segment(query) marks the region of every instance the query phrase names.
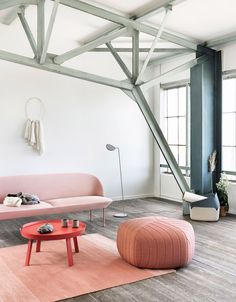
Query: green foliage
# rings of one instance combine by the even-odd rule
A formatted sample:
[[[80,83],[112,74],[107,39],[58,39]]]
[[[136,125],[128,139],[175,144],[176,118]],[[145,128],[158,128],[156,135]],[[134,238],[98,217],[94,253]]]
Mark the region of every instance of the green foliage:
[[[228,189],[229,183],[227,177],[225,173],[223,173],[222,172],[221,177],[218,183],[216,183],[217,190],[217,194],[219,199],[220,205],[225,207],[225,209],[227,212],[229,208],[228,199]]]

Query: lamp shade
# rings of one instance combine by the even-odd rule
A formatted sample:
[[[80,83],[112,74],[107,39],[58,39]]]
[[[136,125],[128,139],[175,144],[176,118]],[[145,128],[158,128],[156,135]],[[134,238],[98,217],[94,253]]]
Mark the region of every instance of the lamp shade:
[[[107,150],[112,151],[113,151],[117,148],[116,147],[110,144],[106,144],[106,146]]]

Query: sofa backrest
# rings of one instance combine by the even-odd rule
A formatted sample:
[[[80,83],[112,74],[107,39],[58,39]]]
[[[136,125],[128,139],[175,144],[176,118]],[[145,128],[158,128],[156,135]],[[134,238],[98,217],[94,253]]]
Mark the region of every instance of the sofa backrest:
[[[56,174],[34,175],[10,176],[0,176],[0,203],[2,203],[4,198],[9,193],[16,193],[20,192],[34,194],[38,196],[42,200],[47,200],[51,199],[67,197],[86,196],[103,196],[103,189],[101,183],[98,178],[92,175],[87,174],[75,173],[71,173],[69,174]]]

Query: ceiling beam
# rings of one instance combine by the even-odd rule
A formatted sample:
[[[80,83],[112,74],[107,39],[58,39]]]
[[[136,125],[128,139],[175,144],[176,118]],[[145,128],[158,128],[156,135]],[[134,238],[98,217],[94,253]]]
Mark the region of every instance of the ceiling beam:
[[[127,90],[131,90],[133,89],[133,85],[127,82],[121,81],[116,80],[100,76],[85,72],[61,66],[50,62],[46,62],[46,63],[42,65],[37,62],[36,60],[23,56],[11,53],[1,50],[0,51],[0,59],[19,64],[36,68],[38,69],[47,71],[80,79],[104,85],[122,89]]]
[[[129,80],[131,80],[132,76],[132,75],[128,68],[123,61],[110,42],[106,43],[106,45],[109,50],[115,59],[117,63],[118,63],[120,67],[123,71]]]
[[[139,72],[139,31],[135,30],[133,30],[132,41],[132,82],[135,83],[137,79]]]
[[[1,0],[0,3],[0,10],[6,9],[11,7],[24,5],[28,5],[33,4],[31,5],[36,5],[38,4],[38,0]]]
[[[20,6],[15,6],[17,7],[14,7],[6,14],[1,23],[5,25],[9,25],[17,18],[18,14],[18,13]],[[24,6],[26,7],[29,5]]]
[[[236,69],[231,70],[223,71],[223,78],[226,79],[235,78],[236,74]]]
[[[104,44],[124,34],[127,30],[127,29],[123,27],[111,32],[101,37],[82,46],[76,48],[63,54],[56,57],[55,56],[54,62],[58,64],[61,64],[68,60],[73,58],[96,47]]]
[[[158,4],[151,8],[132,17],[132,19],[142,21],[147,19],[158,13],[160,11],[164,9],[169,5],[175,5],[185,1],[188,1],[186,0],[162,0],[158,1]]]
[[[170,6],[168,6],[165,11],[165,15],[160,26],[157,34],[153,41],[150,49],[145,59],[141,69],[138,76],[135,84],[139,84],[141,81],[144,73],[152,55],[159,40],[165,25],[167,21],[167,19],[169,15],[172,10],[172,7]]]
[[[184,48],[155,48],[153,52],[156,53],[181,53],[194,52],[194,51]],[[130,53],[132,52],[132,48],[122,47],[123,48],[113,46],[113,48],[117,51],[115,52],[126,53]],[[110,51],[106,48],[102,47],[97,47],[99,48],[95,48],[88,51],[92,52],[108,52]],[[139,48],[139,52],[142,53],[149,52],[150,48]]]
[[[178,58],[184,56],[195,53],[196,52],[192,51],[188,50],[189,51],[178,52],[174,52],[168,55],[163,56],[151,59],[149,62],[148,67],[152,67],[160,65],[164,63],[166,63]]]
[[[45,0],[41,0],[38,2],[37,9],[37,58],[39,62],[40,60],[42,55],[45,38]]]
[[[18,10],[20,6],[16,6],[16,7],[11,8],[7,14],[5,16],[1,22],[1,23],[5,25],[9,25],[17,18]]]
[[[35,56],[37,56],[37,47],[36,42],[30,28],[28,23],[25,17],[25,7],[19,7],[18,9],[18,13],[17,13],[21,23],[26,35],[29,42],[32,50]]]
[[[229,44],[234,43],[236,42],[236,32],[232,32],[234,33],[231,33],[227,35],[222,36],[208,41],[206,42],[206,46],[212,48],[222,46]]]
[[[47,50],[48,50],[49,43],[51,36],[54,24],[56,17],[57,12],[59,5],[60,0],[55,0],[54,4],[50,18],[47,30],[45,41],[43,47],[42,54],[40,60],[40,64],[44,64],[46,59]]]
[[[84,12],[104,19],[130,28],[130,27],[144,33],[154,36],[156,36],[158,32],[158,28],[141,23],[137,20],[133,20],[105,9],[77,0],[61,0],[61,4],[65,5],[72,8],[77,9]],[[186,37],[176,35],[169,32],[163,31],[161,38],[170,42],[192,49],[197,51],[197,44],[199,43],[194,42]]]
[[[164,78],[167,77],[175,75],[175,74],[186,70],[189,69],[198,64],[202,64],[204,62],[208,60],[208,59],[207,55],[203,55],[201,56],[183,64],[172,69],[166,72],[161,74],[154,78],[140,85],[141,88],[147,89],[153,87],[158,82]]]

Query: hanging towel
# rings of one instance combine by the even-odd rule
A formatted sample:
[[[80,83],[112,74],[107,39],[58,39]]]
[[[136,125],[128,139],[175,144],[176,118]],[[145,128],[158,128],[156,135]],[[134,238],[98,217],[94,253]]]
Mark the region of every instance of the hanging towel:
[[[39,153],[40,155],[43,154],[44,150],[43,132],[43,129],[42,122],[38,120],[36,121],[35,122],[35,137],[36,139],[35,148]]]
[[[28,143],[30,135],[31,131],[31,120],[29,119],[28,118],[25,124],[24,134],[24,138]]]
[[[34,121],[28,119],[25,124],[24,135],[24,137],[28,144],[34,149],[41,155],[43,154],[44,150],[43,135],[43,131],[42,122],[38,120]]]
[[[33,147],[35,147],[36,143],[36,140],[35,129],[36,131],[35,126],[35,121],[31,121],[31,130],[30,128],[31,132],[30,130],[29,144]]]

